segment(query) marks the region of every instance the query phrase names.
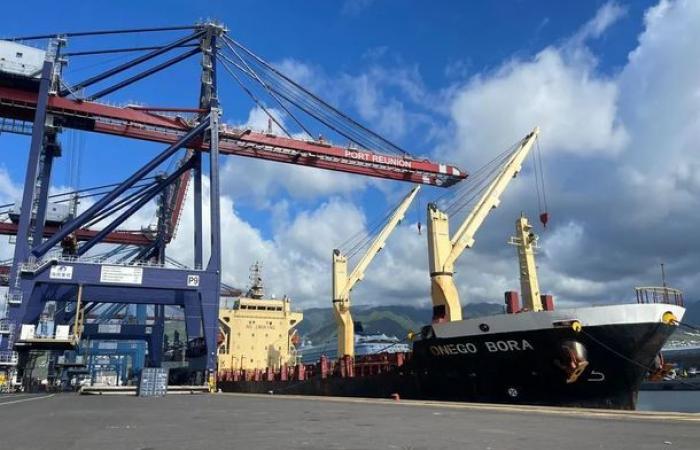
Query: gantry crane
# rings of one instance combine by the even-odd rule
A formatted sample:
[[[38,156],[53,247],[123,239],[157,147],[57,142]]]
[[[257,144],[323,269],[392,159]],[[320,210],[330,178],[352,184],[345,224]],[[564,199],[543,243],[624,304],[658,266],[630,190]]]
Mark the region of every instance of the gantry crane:
[[[216,366],[216,341],[221,275],[221,256],[219,155],[234,155],[393,180],[447,187],[467,178],[467,174],[453,166],[417,158],[347,116],[289,78],[227,35],[228,31],[221,23],[209,22],[189,26],[89,31],[9,38],[0,42],[19,63],[0,66],[0,131],[31,135],[18,223],[0,223],[0,233],[17,234],[13,262],[8,273],[7,311],[0,319],[0,349],[0,366],[3,360],[17,361],[14,351],[30,348],[22,345],[21,328],[36,323],[47,299],[72,303],[83,294],[93,303],[115,303],[183,307],[188,338],[203,340],[204,373],[210,378]],[[122,181],[112,186],[94,203],[59,227],[49,227],[46,218],[54,159],[59,157],[60,133],[66,128],[159,143],[165,147]],[[199,55],[199,101],[195,107],[120,106],[99,102],[104,98],[195,56]],[[194,265],[190,268],[162,267],[163,251],[158,252],[158,262],[106,264],[91,259],[91,248],[106,243],[164,247],[172,237],[183,203],[188,181],[192,181],[194,228],[192,234]],[[284,133],[258,132],[248,128],[223,125],[218,94],[220,68],[224,69]],[[178,34],[168,43],[150,46],[67,51],[68,39],[161,32]],[[127,53],[139,55],[76,82],[70,82],[66,58]],[[142,234],[117,229],[159,195],[165,219],[158,223],[159,242]],[[279,107],[296,125],[289,130],[264,106],[266,101]],[[205,261],[204,198],[209,197],[209,259]],[[155,177],[181,149],[187,154],[176,167]],[[68,256],[61,253],[57,247],[69,237],[77,243]],[[48,39],[46,51],[17,43]],[[137,259],[152,259],[146,250]],[[90,228],[97,223],[104,224],[99,232]],[[331,139],[348,139],[338,146]],[[325,139],[319,130],[331,135]],[[202,182],[208,174],[208,186]]]
[[[520,172],[523,162],[533,145],[539,133],[539,128],[537,127],[522,139],[507,159],[494,179],[487,186],[473,208],[459,227],[451,239],[450,236],[448,215],[439,209],[436,203],[429,203],[428,208],[428,239],[429,265],[431,281],[431,294],[433,306],[433,321],[455,321],[462,320],[462,313],[459,295],[453,279],[455,262],[466,248],[471,248],[474,242],[474,236],[491,210],[500,204],[500,197],[512,179]],[[542,310],[538,297],[530,299],[533,304],[525,306],[533,310]]]
[[[357,283],[363,279],[366,270],[374,258],[384,246],[389,236],[403,218],[408,208],[421,187],[416,185],[401,202],[390,217],[385,225],[377,235],[352,272],[348,276],[348,258],[337,249],[333,250],[333,275],[332,279],[333,291],[333,304],[334,314],[337,326],[338,344],[338,357],[346,356],[354,357],[354,326],[350,310],[350,292]]]

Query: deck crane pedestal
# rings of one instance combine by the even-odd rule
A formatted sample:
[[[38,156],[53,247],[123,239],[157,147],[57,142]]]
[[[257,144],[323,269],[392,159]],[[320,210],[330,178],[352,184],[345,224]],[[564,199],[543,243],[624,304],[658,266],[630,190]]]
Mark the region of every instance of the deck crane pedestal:
[[[372,242],[352,272],[348,275],[348,259],[337,248],[333,252],[333,309],[337,326],[338,344],[338,356],[354,358],[354,326],[350,310],[350,292],[357,283],[363,279],[366,269],[385,244],[389,236],[403,218],[408,208],[420,189],[420,186],[415,186],[402,201],[392,214],[385,225]]]
[[[466,248],[471,248],[474,242],[474,236],[491,210],[500,204],[500,197],[510,182],[520,171],[524,160],[531,149],[539,133],[537,126],[532,132],[522,139],[503,165],[497,175],[485,189],[473,208],[459,227],[452,238],[450,238],[448,215],[439,209],[436,203],[429,203],[427,212],[429,264],[431,283],[431,295],[433,306],[433,321],[458,321],[463,319],[459,295],[453,279],[455,262]]]

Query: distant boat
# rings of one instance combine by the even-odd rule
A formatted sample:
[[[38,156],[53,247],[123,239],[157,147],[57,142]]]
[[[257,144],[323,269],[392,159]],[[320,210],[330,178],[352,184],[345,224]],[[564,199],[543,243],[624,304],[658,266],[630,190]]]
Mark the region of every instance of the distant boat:
[[[355,337],[355,356],[361,356],[385,353],[406,353],[410,351],[410,346],[396,337],[383,334],[371,334],[361,335],[357,334]],[[321,356],[325,355],[330,360],[334,360],[338,359],[337,344],[337,339],[332,339],[322,344],[314,345],[302,345],[298,350],[303,364],[313,364],[318,362]]]

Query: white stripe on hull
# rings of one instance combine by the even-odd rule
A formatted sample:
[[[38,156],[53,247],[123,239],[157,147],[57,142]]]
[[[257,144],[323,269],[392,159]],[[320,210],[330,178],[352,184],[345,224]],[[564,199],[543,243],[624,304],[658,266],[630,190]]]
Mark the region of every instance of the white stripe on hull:
[[[673,313],[680,322],[686,310],[682,307],[666,304],[624,304],[618,305],[563,309],[552,311],[526,312],[514,314],[503,314],[462,320],[454,322],[436,323],[432,325],[437,338],[451,338],[463,336],[494,334],[555,328],[557,322],[578,320],[584,328],[588,326],[595,326],[661,322],[663,314],[667,312]],[[484,323],[488,326],[488,330],[484,332],[482,328]]]

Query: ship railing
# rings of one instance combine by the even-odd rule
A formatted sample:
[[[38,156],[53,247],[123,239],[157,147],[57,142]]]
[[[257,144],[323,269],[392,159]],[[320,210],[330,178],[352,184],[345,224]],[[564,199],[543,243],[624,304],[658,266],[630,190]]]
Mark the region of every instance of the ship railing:
[[[41,259],[32,259],[20,265],[21,272],[35,272],[49,264],[58,264],[62,263],[67,264],[76,263],[85,264],[108,265],[116,266],[141,267],[166,268],[165,264],[151,261],[140,261],[135,263],[112,261],[109,257],[95,256],[86,256],[64,255],[57,253],[51,253]]]
[[[253,369],[223,369],[218,371],[217,376],[218,381],[244,381],[248,382],[271,381],[299,381],[316,377],[326,378],[330,377],[351,378],[372,376],[388,372],[396,368],[404,366],[410,357],[410,353],[399,352],[395,353],[384,353],[360,356],[344,364],[343,361],[333,361],[323,356],[317,364],[302,364],[289,366],[285,365],[279,368]]]
[[[642,304],[651,304],[655,303],[666,304],[670,304],[680,306],[684,306],[683,294],[681,290],[663,286],[665,287],[639,287],[635,288],[635,291],[637,299],[637,303]]]

